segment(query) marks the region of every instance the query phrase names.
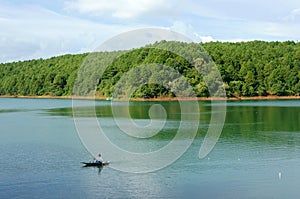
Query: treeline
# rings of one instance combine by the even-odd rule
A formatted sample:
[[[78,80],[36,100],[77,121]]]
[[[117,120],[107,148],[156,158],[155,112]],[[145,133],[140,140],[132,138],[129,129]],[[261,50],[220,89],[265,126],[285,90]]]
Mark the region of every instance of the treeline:
[[[262,96],[270,94],[275,95],[282,96],[299,95],[300,91],[300,43],[296,43],[292,41],[280,42],[275,42],[253,41],[254,42],[230,43],[224,43],[216,42],[203,44],[203,46],[210,54],[219,68],[223,79],[226,84],[226,91],[228,96]]]
[[[27,96],[38,95],[55,95],[59,96],[66,95],[72,95],[72,91],[78,68],[87,54],[83,54],[79,55],[66,55],[52,58],[48,59],[42,59],[19,62],[0,64],[0,95],[23,95]]]
[[[235,43],[214,42],[197,44],[190,44],[178,42],[169,42],[163,41],[145,47],[128,51],[89,53],[77,55],[66,55],[51,58],[0,64],[0,95],[51,95],[62,96],[71,95],[75,92],[86,96],[96,91],[96,95],[111,97],[114,93],[120,95],[126,95],[126,92],[130,92],[131,97],[141,97],[174,96],[177,87],[184,87],[186,95],[190,95],[194,92],[196,96],[210,96],[212,91],[207,84],[217,84],[211,87],[217,87],[221,85],[216,78],[215,70],[206,76],[201,72],[207,69],[213,64],[201,46],[207,51],[220,71],[228,97],[276,95],[283,96],[300,95],[300,44],[292,41],[282,42],[270,42],[258,41]],[[193,89],[190,89],[180,75],[184,76]],[[135,68],[131,74],[127,72]],[[170,70],[163,66],[169,66]]]

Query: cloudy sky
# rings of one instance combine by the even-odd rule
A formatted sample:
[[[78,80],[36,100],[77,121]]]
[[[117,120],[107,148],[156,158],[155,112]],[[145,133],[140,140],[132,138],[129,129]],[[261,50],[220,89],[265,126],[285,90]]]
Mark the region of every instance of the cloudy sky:
[[[59,55],[69,53],[79,53],[91,51],[100,44],[115,35],[131,30],[153,27],[169,29],[183,34],[196,41],[232,41],[265,40],[269,41],[300,40],[300,0],[278,0],[274,1],[268,0],[155,0],[30,0],[0,0],[0,62],[5,62]]]

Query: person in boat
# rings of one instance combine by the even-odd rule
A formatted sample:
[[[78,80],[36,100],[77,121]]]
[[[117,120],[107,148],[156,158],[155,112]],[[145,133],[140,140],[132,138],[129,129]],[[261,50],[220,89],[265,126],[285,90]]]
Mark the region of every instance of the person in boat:
[[[103,162],[103,158],[102,158],[101,154],[97,154],[99,155],[93,159],[95,159],[94,162],[97,163],[102,163]]]

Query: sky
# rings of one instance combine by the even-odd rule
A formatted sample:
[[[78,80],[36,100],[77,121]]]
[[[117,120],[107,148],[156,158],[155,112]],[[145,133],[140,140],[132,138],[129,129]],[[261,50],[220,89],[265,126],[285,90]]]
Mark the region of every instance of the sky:
[[[294,0],[196,0],[70,0],[0,0],[0,62],[7,62],[31,59],[44,58],[65,54],[74,54],[92,51],[103,42],[118,34],[141,28],[162,28],[183,34],[196,42],[225,41],[236,42],[241,41],[262,40],[271,41],[300,40],[300,0]]]

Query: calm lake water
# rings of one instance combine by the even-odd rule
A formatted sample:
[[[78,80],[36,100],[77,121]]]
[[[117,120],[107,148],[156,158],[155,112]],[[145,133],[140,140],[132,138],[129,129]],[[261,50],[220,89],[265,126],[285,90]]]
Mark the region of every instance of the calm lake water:
[[[300,100],[244,101],[237,101],[227,102],[227,112],[226,121],[220,139],[210,154],[202,160],[198,158],[199,149],[206,133],[210,118],[210,102],[200,102],[201,118],[199,131],[190,148],[174,164],[155,172],[140,174],[127,173],[112,169],[113,165],[122,164],[114,160],[111,165],[101,169],[95,168],[83,168],[80,162],[92,160],[91,156],[82,144],[77,133],[72,115],[72,100],[44,99],[1,99],[0,101],[0,198],[194,198],[299,198],[300,191]],[[97,117],[107,120],[104,126],[112,132],[109,136],[116,144],[131,150],[145,151],[155,149],[163,146],[173,138],[180,122],[180,109],[177,102],[161,102],[168,114],[168,121],[164,129],[157,135],[151,138],[135,142],[118,136],[119,129],[111,122],[112,118],[109,102],[97,101],[96,106]],[[135,102],[130,104],[130,110],[134,119],[148,120],[148,109],[157,102]],[[104,158],[110,160],[109,153]]]

